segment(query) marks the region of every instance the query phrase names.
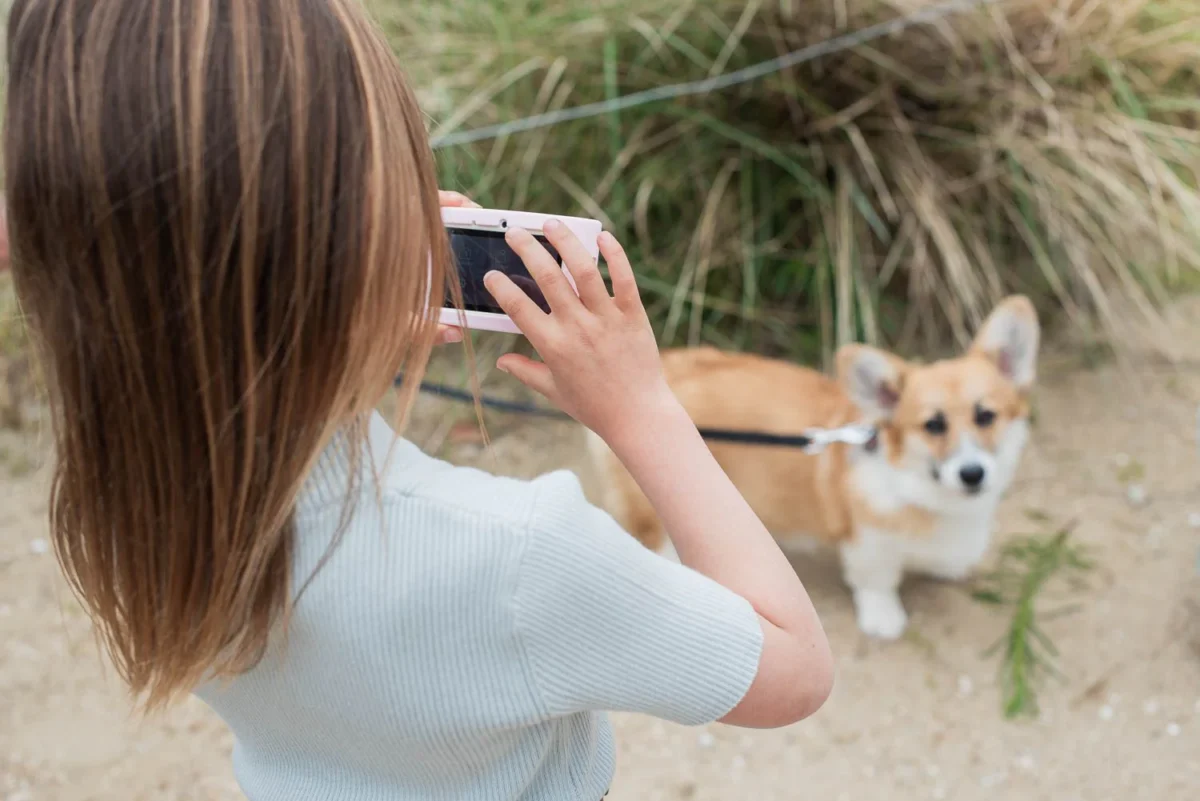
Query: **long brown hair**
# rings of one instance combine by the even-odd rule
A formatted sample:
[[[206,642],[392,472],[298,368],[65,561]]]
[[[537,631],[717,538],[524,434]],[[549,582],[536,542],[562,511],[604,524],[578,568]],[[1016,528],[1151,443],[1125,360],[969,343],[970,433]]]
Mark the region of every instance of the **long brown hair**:
[[[50,525],[61,567],[95,620],[119,673],[152,707],[210,677],[236,675],[260,659],[272,627],[290,608],[294,502],[306,476],[337,430],[349,435],[353,455],[365,437],[365,419],[399,370],[419,378],[436,332],[425,302],[445,286],[448,247],[441,227],[434,168],[420,113],[391,52],[355,0],[15,0],[9,21],[7,119],[4,150],[13,273],[51,385],[56,455]],[[398,406],[408,409],[414,380]]]

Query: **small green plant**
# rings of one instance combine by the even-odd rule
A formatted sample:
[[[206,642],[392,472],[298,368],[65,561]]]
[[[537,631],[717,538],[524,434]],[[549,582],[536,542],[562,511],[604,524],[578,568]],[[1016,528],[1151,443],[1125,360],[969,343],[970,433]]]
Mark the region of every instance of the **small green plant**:
[[[1092,566],[1083,548],[1069,539],[1073,526],[1067,526],[1052,535],[1032,535],[1020,537],[1004,546],[997,567],[979,580],[971,595],[979,602],[1010,607],[1012,614],[1005,633],[985,654],[989,658],[1002,652],[1001,669],[1004,716],[1009,719],[1035,716],[1038,710],[1037,686],[1044,675],[1061,676],[1054,664],[1059,652],[1040,624],[1066,611],[1044,612],[1038,610],[1038,599],[1049,582],[1060,576],[1077,583]]]
[[[1125,484],[1137,483],[1145,479],[1145,466],[1140,462],[1136,460],[1130,460],[1117,466],[1117,478],[1120,483]]]

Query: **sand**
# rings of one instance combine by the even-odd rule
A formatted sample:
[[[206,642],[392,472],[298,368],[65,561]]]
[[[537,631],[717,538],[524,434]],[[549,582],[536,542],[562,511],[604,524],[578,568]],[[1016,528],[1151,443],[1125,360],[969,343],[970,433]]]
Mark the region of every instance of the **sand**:
[[[849,598],[828,556],[795,559],[827,627],[839,664],[834,696],[814,719],[784,730],[753,732],[716,725],[692,730],[636,716],[616,716],[620,760],[611,798],[617,801],[940,799],[1169,800],[1195,797],[1200,781],[1200,464],[1195,435],[1200,379],[1198,302],[1188,302],[1172,316],[1189,362],[1174,370],[1145,358],[1128,370],[1114,364],[1085,366],[1075,350],[1045,361],[1036,401],[1037,427],[1016,485],[1002,508],[993,560],[1001,542],[1020,534],[1045,533],[1070,521],[1097,564],[1082,587],[1051,587],[1042,609],[1075,611],[1046,620],[1043,627],[1058,647],[1061,679],[1042,682],[1036,719],[1009,722],[1002,717],[997,657],[984,654],[1004,631],[1008,613],[974,600],[964,585],[910,581],[903,595],[913,621],[910,635],[895,644],[868,643],[856,630]],[[131,716],[128,701],[97,653],[87,619],[65,589],[46,544],[45,442],[31,433],[0,434],[0,801],[219,801],[241,799],[229,765],[230,736],[198,701],[145,721]],[[468,410],[423,398],[412,438],[452,459],[524,476],[563,466],[585,471],[581,433],[571,425],[495,418],[490,456],[474,441]],[[506,387],[490,375],[488,389]]]

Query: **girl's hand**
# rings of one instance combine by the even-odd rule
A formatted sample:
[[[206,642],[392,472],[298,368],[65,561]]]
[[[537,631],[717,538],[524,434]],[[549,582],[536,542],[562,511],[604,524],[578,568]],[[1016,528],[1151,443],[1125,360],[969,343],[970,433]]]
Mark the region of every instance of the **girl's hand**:
[[[504,275],[492,271],[485,278],[486,287],[541,355],[544,365],[513,354],[502,357],[498,366],[542,394],[605,440],[650,502],[684,565],[704,574],[748,600],[758,614],[763,640],[757,675],[746,694],[723,722],[754,727],[789,725],[813,713],[823,704],[832,686],[833,667],[828,643],[815,611],[797,574],[757,515],[724,472],[686,412],[666,384],[656,344],[626,255],[611,234],[602,234],[598,242],[610,271],[614,296],[610,296],[594,262],[578,240],[562,224],[547,224],[543,232],[561,255],[580,293],[577,297],[553,257],[525,230],[510,230],[506,237],[542,290],[552,310],[548,315]]]
[[[679,407],[664,378],[657,344],[637,288],[632,268],[620,244],[608,232],[600,235],[599,246],[608,266],[614,292],[611,297],[595,263],[580,241],[565,225],[553,220],[544,226],[545,237],[558,250],[578,289],[578,296],[551,255],[527,230],[509,230],[505,240],[520,257],[546,297],[552,311],[548,315],[505,275],[493,270],[484,277],[485,286],[542,357],[543,364],[514,353],[501,357],[497,366],[536,391],[609,442],[640,425],[630,426]]]
[[[464,195],[458,192],[452,191],[439,190],[439,205],[442,207],[453,207],[480,208],[479,204],[472,201]]]
[[[456,207],[479,208],[479,205],[460,193],[452,191],[439,190],[439,206],[444,207]],[[463,338],[463,333],[458,327],[449,325],[439,324],[438,330],[434,344],[440,345],[461,342]]]
[[[456,326],[447,325],[439,323],[437,332],[434,342],[435,345],[444,345],[462,342],[463,338],[462,330]]]

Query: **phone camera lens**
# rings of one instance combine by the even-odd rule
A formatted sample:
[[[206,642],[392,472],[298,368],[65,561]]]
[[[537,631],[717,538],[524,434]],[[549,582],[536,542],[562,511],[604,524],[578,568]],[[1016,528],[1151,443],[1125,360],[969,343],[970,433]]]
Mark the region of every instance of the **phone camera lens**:
[[[508,227],[508,221],[505,219],[501,219],[499,224],[502,229],[507,229]]]

